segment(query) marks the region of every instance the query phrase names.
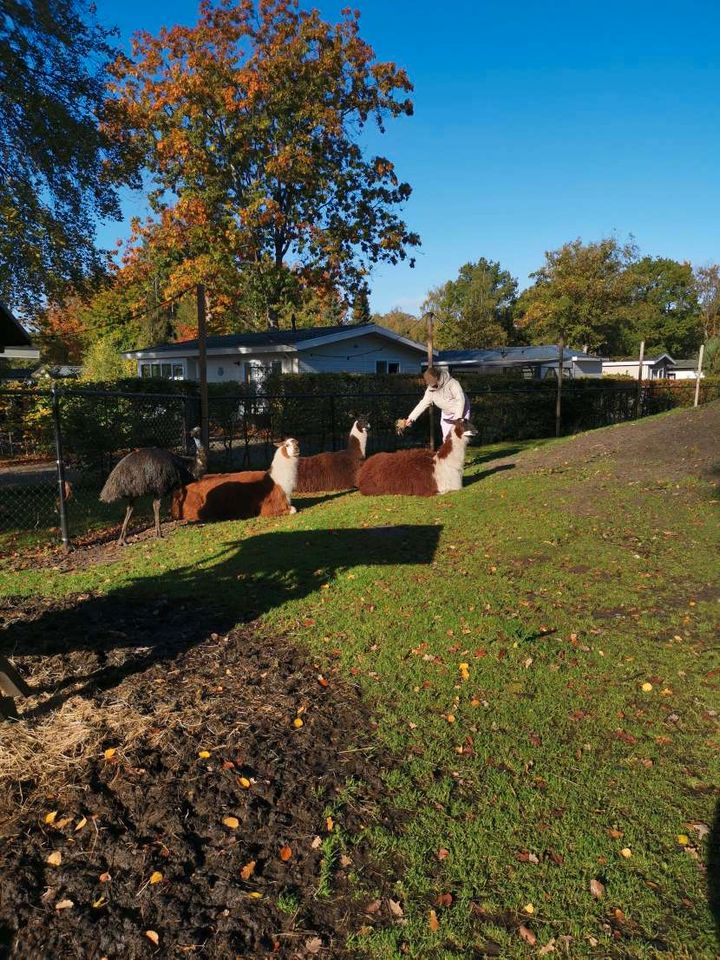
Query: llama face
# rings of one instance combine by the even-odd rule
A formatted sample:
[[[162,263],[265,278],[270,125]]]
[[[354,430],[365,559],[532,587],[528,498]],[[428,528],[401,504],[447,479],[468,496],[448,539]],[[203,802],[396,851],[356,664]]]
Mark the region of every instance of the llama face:
[[[468,440],[473,437],[477,436],[477,431],[470,421],[465,419],[459,419],[454,421],[454,432],[457,437],[463,439]]]
[[[293,438],[289,438],[282,442],[277,444],[284,456],[290,459],[297,459],[300,455],[300,446],[297,440]]]
[[[353,425],[353,429],[358,431],[359,433],[363,433],[369,431],[370,424],[368,420],[364,417],[358,417]]]

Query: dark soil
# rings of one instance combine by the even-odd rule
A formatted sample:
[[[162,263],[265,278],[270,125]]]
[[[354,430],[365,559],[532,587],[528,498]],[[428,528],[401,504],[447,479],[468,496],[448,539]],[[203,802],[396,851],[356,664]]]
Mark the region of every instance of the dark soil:
[[[0,781],[0,957],[46,960],[190,956],[208,958],[351,956],[344,942],[361,925],[389,922],[386,900],[367,917],[363,906],[386,892],[396,875],[391,864],[370,862],[362,832],[382,814],[381,760],[372,749],[373,722],[355,689],[309,661],[283,639],[263,636],[251,625],[222,636],[205,632],[203,642],[187,643],[211,617],[194,606],[159,608],[91,596],[70,601],[2,602],[4,653],[16,648],[31,652],[15,661],[34,685],[37,695],[21,704],[22,724],[44,724],[44,736],[52,736],[52,723],[70,722],[77,698],[89,699],[97,711],[98,747],[49,783],[35,770],[22,782]],[[106,723],[110,705],[127,719],[122,737]],[[0,723],[2,750],[12,750],[14,722]],[[58,867],[47,862],[53,851],[62,855]],[[47,709],[64,705],[66,710],[46,716]],[[44,819],[52,811],[58,812],[52,825]],[[145,931],[158,933],[157,947]]]

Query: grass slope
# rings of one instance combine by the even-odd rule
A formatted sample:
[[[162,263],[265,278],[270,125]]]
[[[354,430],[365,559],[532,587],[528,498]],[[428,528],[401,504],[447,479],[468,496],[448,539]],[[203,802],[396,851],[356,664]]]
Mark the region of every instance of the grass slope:
[[[613,458],[564,462],[561,469],[497,470],[486,451],[467,471],[471,484],[460,493],[433,500],[339,496],[311,506],[292,518],[179,529],[163,543],[139,542],[110,563],[67,571],[48,569],[0,573],[0,592],[15,595],[61,595],[99,590],[132,596],[203,599],[239,621],[260,617],[260,629],[283,631],[336,665],[360,687],[377,720],[377,736],[397,757],[386,784],[394,804],[407,813],[402,834],[371,828],[375,849],[406,864],[394,887],[404,916],[394,925],[375,928],[370,915],[357,940],[372,958],[524,957],[541,952],[578,957],[716,957],[717,943],[706,892],[707,836],[720,795],[717,637],[720,624],[720,505],[708,480],[622,472]]]

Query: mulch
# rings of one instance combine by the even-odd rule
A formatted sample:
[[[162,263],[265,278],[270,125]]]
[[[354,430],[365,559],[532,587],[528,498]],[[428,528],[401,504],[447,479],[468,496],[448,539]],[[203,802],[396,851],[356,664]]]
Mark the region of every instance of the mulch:
[[[373,720],[357,691],[331,670],[325,672],[282,637],[267,637],[251,624],[222,635],[208,631],[209,615],[191,604],[154,609],[125,600],[113,607],[111,598],[87,596],[69,600],[1,601],[3,650],[32,650],[15,662],[30,675],[38,696],[21,704],[22,724],[34,725],[50,747],[79,704],[91,705],[95,737],[89,749],[67,758],[66,769],[44,778],[41,754],[21,779],[0,778],[0,956],[21,960],[163,957],[241,958],[347,957],[346,937],[359,927],[390,922],[386,898],[370,917],[362,906],[387,893],[397,874],[392,864],[372,861],[362,832],[374,822],[390,823],[382,807],[384,763],[373,742]],[[2,751],[12,751],[15,722],[0,723]]]

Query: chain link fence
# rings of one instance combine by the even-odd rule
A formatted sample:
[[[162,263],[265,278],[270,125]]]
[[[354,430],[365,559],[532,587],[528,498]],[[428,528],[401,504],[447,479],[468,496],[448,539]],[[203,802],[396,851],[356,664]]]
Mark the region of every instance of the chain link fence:
[[[189,431],[200,422],[200,402],[196,393],[144,393],[71,389],[36,390],[0,389],[0,554],[69,537],[77,541],[91,531],[114,528],[123,515],[123,504],[102,505],[97,497],[108,474],[121,457],[137,447],[158,446],[183,454],[194,453]],[[440,439],[438,410],[400,437],[395,433],[395,420],[406,417],[419,398],[419,391],[374,392],[370,383],[363,393],[209,396],[209,469],[214,472],[267,468],[274,453],[273,441],[292,435],[299,440],[303,455],[344,448],[353,421],[361,415],[371,422],[367,454],[426,444]],[[692,402],[693,384],[644,383],[639,391],[636,382],[569,381],[563,384],[561,433],[568,434],[655,413]],[[548,382],[497,385],[489,383],[467,389],[479,445],[552,436],[555,431],[556,389]],[[702,401],[715,399],[720,389],[703,386]]]

